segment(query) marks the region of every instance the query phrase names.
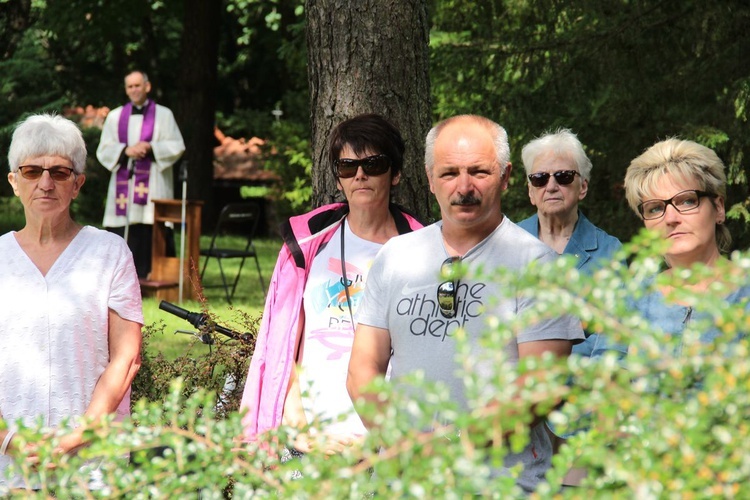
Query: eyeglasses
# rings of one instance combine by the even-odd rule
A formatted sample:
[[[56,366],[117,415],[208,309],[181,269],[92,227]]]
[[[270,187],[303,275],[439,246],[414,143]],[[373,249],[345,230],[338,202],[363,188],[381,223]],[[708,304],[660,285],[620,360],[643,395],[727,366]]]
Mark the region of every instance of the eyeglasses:
[[[367,176],[378,176],[387,172],[391,166],[391,161],[389,157],[381,154],[359,159],[354,159],[342,158],[334,161],[334,167],[339,178],[350,178],[355,176],[360,165]]]
[[[638,210],[644,220],[651,220],[660,218],[665,215],[666,209],[668,205],[672,205],[679,213],[685,213],[697,209],[700,205],[700,198],[705,197],[716,199],[718,195],[698,190],[687,190],[678,193],[671,198],[666,200],[661,200],[657,199],[644,201],[638,205]]]
[[[452,318],[456,316],[457,312],[457,293],[459,281],[456,277],[457,273],[455,264],[462,259],[458,256],[453,256],[446,259],[442,264],[440,273],[443,278],[453,278],[438,285],[437,292],[437,300],[438,306],[442,315],[447,318]]]
[[[539,172],[528,175],[528,178],[532,186],[537,187],[542,187],[546,186],[551,176],[553,176],[559,185],[568,185],[572,183],[576,175],[580,175],[579,171],[571,170],[560,170],[562,171],[557,171],[551,174],[547,172]]]
[[[44,168],[40,166],[32,165],[27,165],[23,166],[19,166],[18,170],[25,179],[32,180],[36,180],[42,177],[44,171],[47,171],[53,181],[61,182],[69,179],[74,172],[74,169],[61,166],[55,166],[48,168]]]

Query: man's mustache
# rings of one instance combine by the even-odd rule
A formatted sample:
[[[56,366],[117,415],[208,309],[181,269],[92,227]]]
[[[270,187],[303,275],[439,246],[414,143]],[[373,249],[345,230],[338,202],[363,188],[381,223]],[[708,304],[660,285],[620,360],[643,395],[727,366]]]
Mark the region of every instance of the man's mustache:
[[[472,194],[466,195],[459,195],[457,199],[451,200],[451,206],[472,206],[481,204],[481,198],[478,197]]]

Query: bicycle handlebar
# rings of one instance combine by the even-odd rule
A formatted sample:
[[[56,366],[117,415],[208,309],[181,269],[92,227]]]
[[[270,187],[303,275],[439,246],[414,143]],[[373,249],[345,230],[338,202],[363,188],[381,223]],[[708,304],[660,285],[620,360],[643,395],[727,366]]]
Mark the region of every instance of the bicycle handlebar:
[[[159,305],[159,309],[163,310],[180,318],[185,320],[200,331],[214,331],[224,335],[232,339],[246,342],[252,339],[252,335],[245,333],[239,333],[217,324],[210,322],[207,314],[189,311],[169,302],[162,300]],[[213,343],[210,335],[205,334],[200,336],[201,341],[207,344]]]

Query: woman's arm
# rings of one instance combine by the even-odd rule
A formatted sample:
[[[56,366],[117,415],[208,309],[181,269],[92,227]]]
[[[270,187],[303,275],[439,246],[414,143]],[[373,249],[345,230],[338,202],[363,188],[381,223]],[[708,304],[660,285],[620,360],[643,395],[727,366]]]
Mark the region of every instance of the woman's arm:
[[[0,412],[0,420],[4,425],[0,427],[5,427],[5,431],[0,431],[0,455],[11,455],[11,451],[14,449],[11,443],[15,432],[8,427],[3,417],[2,412]]]
[[[282,425],[293,427],[298,429],[302,429],[307,426],[308,422],[303,408],[298,373],[298,364],[292,370],[285,401],[282,417]]]
[[[109,348],[109,362],[96,384],[91,401],[85,412],[83,417],[95,419],[114,412],[121,402],[140,367],[141,361],[140,353],[142,336],[140,324],[135,322],[123,319],[115,311],[109,309],[109,330],[108,334]],[[62,438],[59,450],[65,453],[75,450],[83,444],[83,430],[79,428]]]

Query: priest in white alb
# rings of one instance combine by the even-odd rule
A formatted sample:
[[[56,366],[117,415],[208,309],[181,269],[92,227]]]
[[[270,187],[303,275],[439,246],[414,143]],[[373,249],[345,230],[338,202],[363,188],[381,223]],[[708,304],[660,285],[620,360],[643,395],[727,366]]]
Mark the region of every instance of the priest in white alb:
[[[171,110],[156,103],[148,97],[151,85],[146,74],[141,71],[134,71],[125,76],[125,90],[130,102],[111,111],[106,118],[96,156],[100,163],[112,173],[108,189],[103,226],[110,231],[123,235],[128,226],[128,244],[133,254],[139,278],[147,278],[151,268],[151,250],[154,216],[153,199],[174,199],[173,167],[185,150],[185,144]]]

